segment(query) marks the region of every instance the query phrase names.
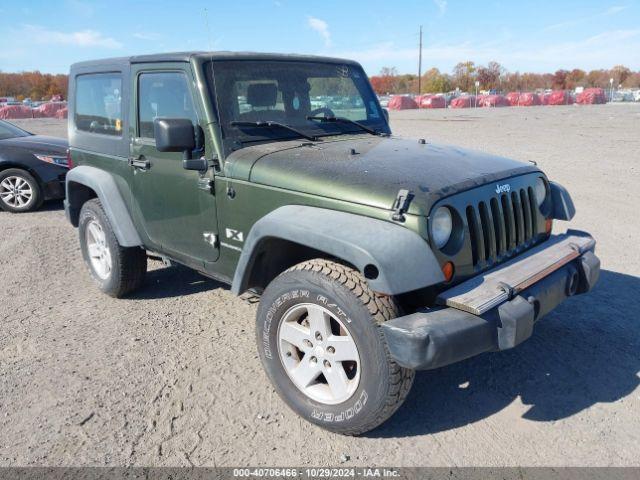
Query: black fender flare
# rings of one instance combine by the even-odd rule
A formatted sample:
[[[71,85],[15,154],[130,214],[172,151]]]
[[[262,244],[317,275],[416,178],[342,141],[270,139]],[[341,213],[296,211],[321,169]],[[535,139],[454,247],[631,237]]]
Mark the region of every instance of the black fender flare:
[[[91,189],[99,199],[112,227],[119,244],[124,247],[142,246],[142,242],[133,222],[122,196],[112,175],[99,168],[83,165],[71,169],[66,175],[66,190],[65,209],[67,217],[74,226],[78,225],[79,213],[83,203],[88,199],[85,188]]]
[[[552,202],[553,207],[552,216],[555,219],[567,221],[571,220],[574,216],[576,212],[575,206],[569,193],[563,186],[555,182],[551,181],[549,183]]]
[[[235,273],[231,289],[233,293],[240,294],[247,290],[249,278],[256,259],[259,243],[265,239],[276,238],[287,240],[325,253],[349,263],[363,273],[374,291],[389,295],[395,295],[415,290],[439,283],[445,280],[439,264],[427,242],[416,233],[398,224],[354,214],[309,206],[290,205],[278,208],[257,221],[249,231]],[[376,272],[375,278],[366,274],[365,269]]]

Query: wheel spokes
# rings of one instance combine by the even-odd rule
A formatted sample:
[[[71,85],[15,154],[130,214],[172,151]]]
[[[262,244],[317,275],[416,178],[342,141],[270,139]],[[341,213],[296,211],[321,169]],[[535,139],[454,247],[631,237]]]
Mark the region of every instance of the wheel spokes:
[[[98,248],[96,244],[88,244],[87,248],[88,250],[89,256],[92,258],[99,258],[100,256],[100,251]]]
[[[291,370],[290,374],[296,383],[303,388],[307,387],[322,373],[317,363],[310,362],[310,359],[304,358],[298,365],[298,366]]]
[[[99,223],[92,219],[86,226],[85,237],[87,252],[90,262],[95,273],[103,279],[107,279],[113,268],[113,261],[109,247],[107,245],[104,231]]]
[[[334,397],[339,398],[344,397],[348,392],[349,387],[348,384],[349,380],[341,363],[337,362],[331,364],[331,366],[323,369],[323,373]]]
[[[306,342],[308,342],[310,338],[310,330],[300,325],[296,322],[284,322],[280,328],[280,338],[285,341],[293,345],[305,353],[309,348]]]
[[[112,268],[112,261],[109,249],[105,249],[104,252],[104,261],[106,269],[106,273],[110,272]]]
[[[360,376],[360,358],[356,343],[345,324],[330,311],[320,304],[304,303],[292,307],[283,315],[278,328],[278,348],[283,367],[295,386],[311,399],[327,404],[339,404],[351,397],[358,387]],[[298,354],[292,350],[297,350]]]
[[[330,356],[335,362],[350,361],[357,361],[359,357],[356,345],[352,338],[348,335],[344,336],[339,336],[333,335],[328,338],[327,343],[328,348],[333,347],[335,351]]]
[[[11,176],[4,179],[0,183],[0,199],[6,204],[15,208],[21,208],[27,206],[32,201],[33,195],[33,188],[26,179],[15,176]]]
[[[314,305],[307,306],[308,318],[312,337],[319,333],[322,339],[327,339],[331,334],[330,318],[321,307]]]
[[[102,238],[101,232],[97,224],[93,222],[89,224],[88,228],[89,232],[95,243],[99,244],[103,243],[101,241],[101,236]]]

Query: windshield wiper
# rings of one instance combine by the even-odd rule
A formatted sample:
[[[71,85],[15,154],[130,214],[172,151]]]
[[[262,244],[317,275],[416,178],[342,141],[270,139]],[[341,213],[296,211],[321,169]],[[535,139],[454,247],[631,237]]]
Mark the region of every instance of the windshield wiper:
[[[358,127],[362,130],[372,135],[378,136],[383,134],[378,131],[368,127],[361,123],[344,117],[340,117],[312,116],[307,116],[306,119],[309,120],[319,120],[322,122],[328,122],[349,124],[354,125]]]
[[[316,141],[317,137],[309,135],[289,125],[273,121],[257,121],[253,122],[249,121],[233,121],[229,124],[233,126],[244,127],[272,128],[274,127],[288,130],[295,133],[300,136],[308,140],[312,141]]]

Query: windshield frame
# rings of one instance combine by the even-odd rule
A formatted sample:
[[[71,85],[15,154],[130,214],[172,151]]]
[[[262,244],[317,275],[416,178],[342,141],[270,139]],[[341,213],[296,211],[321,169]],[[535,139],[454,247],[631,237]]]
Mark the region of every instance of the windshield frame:
[[[391,134],[389,125],[384,112],[364,70],[360,65],[354,62],[347,61],[343,63],[330,59],[321,59],[303,58],[297,59],[281,58],[254,58],[250,59],[240,58],[226,58],[222,59],[212,58],[207,61],[203,62],[201,67],[205,77],[214,113],[220,129],[225,156],[232,152],[248,146],[291,140],[308,141],[291,131],[287,133],[286,129],[271,129],[265,128],[255,129],[249,133],[246,126],[244,132],[241,131],[243,127],[231,126],[238,118],[223,118],[225,114],[221,110],[221,100],[228,92],[217,92],[220,87],[220,78],[215,74],[223,68],[228,68],[232,62],[247,63],[282,64],[299,64],[308,65],[319,64],[324,68],[328,66],[334,67],[344,65],[359,75],[359,82],[354,81],[354,85],[364,102],[372,102],[373,106],[380,117],[374,122],[361,121],[365,125],[385,135]],[[320,123],[312,120],[308,120],[303,124],[296,122],[290,125],[321,141],[322,137],[346,135],[370,135],[367,132],[355,125],[339,122]],[[266,117],[263,121],[270,121]]]
[[[0,136],[0,140],[8,140],[8,139],[32,136],[33,134],[25,130],[24,130],[10,122],[4,121],[5,120],[0,120]],[[3,136],[1,132],[5,129],[14,134],[13,136]]]

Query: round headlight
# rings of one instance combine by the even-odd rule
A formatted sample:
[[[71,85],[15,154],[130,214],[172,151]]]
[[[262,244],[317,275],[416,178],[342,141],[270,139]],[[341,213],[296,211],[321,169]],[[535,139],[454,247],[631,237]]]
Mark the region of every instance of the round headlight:
[[[441,248],[446,245],[451,235],[453,224],[451,212],[447,207],[439,207],[434,213],[432,217],[432,236],[437,248]]]
[[[535,188],[535,194],[538,206],[542,206],[546,198],[547,194],[547,189],[546,184],[543,178],[538,177],[536,181]]]

